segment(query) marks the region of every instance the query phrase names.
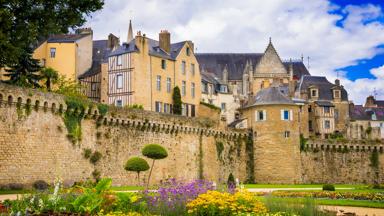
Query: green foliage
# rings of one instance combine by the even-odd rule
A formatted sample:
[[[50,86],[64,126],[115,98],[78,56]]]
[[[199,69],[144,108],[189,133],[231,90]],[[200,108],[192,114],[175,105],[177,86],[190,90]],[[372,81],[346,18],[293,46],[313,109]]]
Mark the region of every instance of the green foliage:
[[[89,157],[91,163],[94,164],[95,164],[101,159],[102,155],[100,152],[97,151],[93,152],[93,153],[90,158]]]
[[[147,144],[142,150],[142,154],[147,157],[156,160],[165,158],[169,155],[168,154],[165,148],[160,145],[156,144]]]
[[[211,104],[204,102],[201,101],[200,104],[205,106],[211,109],[215,110],[219,112],[221,112],[221,108],[218,107],[212,104]]]
[[[130,105],[126,105],[125,108],[130,109],[134,109],[143,110],[143,108],[144,110],[143,105],[139,104],[134,104]]]
[[[335,214],[330,214],[326,212],[321,211],[317,205],[316,206],[315,200],[311,198],[307,198],[302,201],[304,202],[297,202],[297,200],[292,200],[279,198],[271,196],[267,196],[264,202],[268,209],[270,213],[278,213],[275,215],[287,216],[291,215],[314,216],[330,216]],[[283,212],[285,213],[280,213]]]
[[[27,47],[37,46],[37,42],[43,38],[47,38],[50,34],[66,33],[71,29],[81,26],[85,23],[87,16],[103,7],[104,0],[84,0],[80,1],[74,0],[55,0],[45,1],[25,0],[21,1],[5,0],[1,2],[0,15],[1,24],[0,39],[0,68],[15,64],[20,57],[24,55]]]
[[[380,167],[379,166],[379,152],[377,150],[373,150],[375,151],[372,151],[370,158],[370,162],[371,162],[370,166],[376,168]]]
[[[39,81],[41,77],[40,78],[39,72],[41,68],[39,64],[38,60],[32,58],[32,50],[26,47],[25,52],[23,52],[19,57],[16,62],[12,64],[5,70],[7,72],[3,75],[9,78],[6,82],[10,84],[11,84],[24,87],[40,87],[39,83],[37,82]]]
[[[245,136],[246,147],[245,145],[245,151],[247,152],[246,165],[246,169],[247,177],[246,182],[249,183],[253,183],[255,182],[254,175],[254,153],[253,137],[253,133],[251,130],[246,138]]]
[[[91,157],[92,151],[90,148],[85,148],[87,149],[83,149],[83,154],[84,158],[89,159]]]
[[[140,172],[149,170],[150,167],[149,166],[146,160],[143,159],[139,157],[133,157],[129,159],[128,159],[125,165],[125,170],[130,171],[136,172],[138,173]]]
[[[370,135],[372,131],[372,127],[368,126],[370,127],[367,127],[365,131],[367,135]]]
[[[82,92],[84,88],[81,84],[71,79],[69,79],[64,76],[59,76],[59,77],[56,84],[52,90],[53,92],[64,95],[68,97],[75,97],[80,99],[84,101],[89,101],[87,98]]]
[[[48,91],[51,91],[52,84],[53,84],[57,83],[59,79],[59,75],[57,71],[52,68],[48,67],[49,68],[44,68],[40,71],[40,75],[42,80],[45,80],[45,84]]]
[[[107,104],[103,104],[99,103],[98,105],[97,103],[97,106],[99,113],[101,116],[105,116],[107,113],[109,109],[109,106]]]
[[[219,159],[221,159],[221,156],[224,149],[224,145],[223,142],[219,141],[216,141],[215,143],[216,147],[217,157]]]
[[[302,151],[306,150],[307,146],[308,139],[304,138],[303,134],[300,134],[300,150]]]
[[[94,188],[90,188],[80,187],[84,192],[75,199],[72,203],[73,208],[75,212],[91,214],[91,215],[95,215],[96,213],[100,212],[105,201],[104,198],[111,186],[112,180],[110,179],[101,179]]]
[[[68,139],[74,144],[75,144],[80,141],[82,136],[81,123],[82,117],[80,117],[80,116],[66,111],[63,117],[64,123],[67,129],[68,134],[67,135]]]
[[[323,190],[324,191],[335,191],[335,189],[334,185],[330,184],[325,184],[325,186],[324,184],[322,188]]]
[[[235,179],[232,173],[230,173],[227,180],[227,185],[236,185]]]
[[[178,86],[175,86],[173,90],[172,101],[173,99],[173,114],[180,115],[182,114],[182,102],[181,97],[180,90]]]
[[[39,190],[44,190],[48,189],[49,185],[48,183],[43,180],[38,180],[33,183],[33,188]]]
[[[95,169],[92,173],[92,176],[96,182],[100,182],[99,181],[101,177],[101,174],[99,170]]]

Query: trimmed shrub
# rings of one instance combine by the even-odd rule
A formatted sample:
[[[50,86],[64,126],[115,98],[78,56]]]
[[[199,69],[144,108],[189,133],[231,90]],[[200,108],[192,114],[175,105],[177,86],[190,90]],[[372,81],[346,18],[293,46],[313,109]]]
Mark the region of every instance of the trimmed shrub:
[[[148,144],[150,145],[146,145],[142,150],[142,154],[147,157],[156,160],[165,158],[169,155],[168,154],[165,148],[160,145],[156,144]]]
[[[323,191],[335,191],[335,189],[334,185],[330,184],[326,184],[324,185],[323,186]]]
[[[49,185],[48,183],[43,180],[38,180],[33,183],[33,188],[37,190],[44,190],[48,189]]]
[[[146,160],[143,159],[139,157],[133,157],[129,159],[128,160],[125,165],[125,170],[135,172],[137,172],[138,181],[138,185],[140,185],[140,172],[149,170],[150,167],[149,166]]]

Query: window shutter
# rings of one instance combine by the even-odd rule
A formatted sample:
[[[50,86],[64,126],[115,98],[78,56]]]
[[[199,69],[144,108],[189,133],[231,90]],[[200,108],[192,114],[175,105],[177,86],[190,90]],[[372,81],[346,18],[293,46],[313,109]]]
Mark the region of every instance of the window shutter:
[[[281,120],[284,120],[284,110],[281,110]]]
[[[294,120],[293,119],[293,112],[294,111],[290,110],[290,121]]]
[[[263,110],[263,115],[264,119],[263,120],[265,121],[267,117],[266,114],[266,110]]]

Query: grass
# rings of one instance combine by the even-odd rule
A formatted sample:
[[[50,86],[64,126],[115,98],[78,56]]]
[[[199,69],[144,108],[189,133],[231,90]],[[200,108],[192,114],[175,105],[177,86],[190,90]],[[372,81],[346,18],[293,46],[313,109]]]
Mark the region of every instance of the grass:
[[[345,200],[337,199],[339,200],[333,199],[314,199],[316,205],[320,205],[341,206],[350,206],[359,207],[380,208],[384,208],[384,202],[377,201],[361,200]],[[285,203],[303,203],[307,202],[308,198],[289,198],[273,197],[271,198],[275,201],[279,201]],[[261,197],[262,201],[268,202],[268,199],[270,199],[270,197]]]
[[[29,193],[32,191],[28,190],[22,190],[24,189],[20,190],[12,190],[9,189],[5,190],[0,190],[0,195],[16,194],[22,194]]]
[[[145,188],[142,186],[113,186],[112,185],[111,190],[116,191],[129,191],[142,190]]]
[[[245,188],[317,188],[322,189],[323,184],[245,184]],[[361,185],[343,184],[335,184],[336,189],[339,188],[361,188],[367,186],[365,185]]]

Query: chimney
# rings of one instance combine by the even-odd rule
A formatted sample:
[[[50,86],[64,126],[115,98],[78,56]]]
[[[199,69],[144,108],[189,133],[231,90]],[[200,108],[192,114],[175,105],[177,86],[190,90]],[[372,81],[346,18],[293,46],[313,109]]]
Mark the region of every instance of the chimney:
[[[112,50],[113,50],[119,46],[119,38],[114,35],[111,32],[108,36],[108,38],[107,47]]]
[[[340,80],[338,79],[335,80],[335,85],[340,86]]]
[[[166,30],[162,30],[159,34],[159,47],[163,50],[168,53],[170,53],[170,33]]]
[[[76,30],[76,34],[89,34],[93,35],[93,31],[92,28],[80,28]]]

